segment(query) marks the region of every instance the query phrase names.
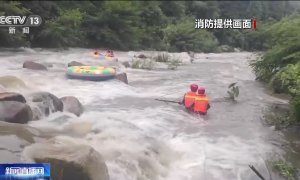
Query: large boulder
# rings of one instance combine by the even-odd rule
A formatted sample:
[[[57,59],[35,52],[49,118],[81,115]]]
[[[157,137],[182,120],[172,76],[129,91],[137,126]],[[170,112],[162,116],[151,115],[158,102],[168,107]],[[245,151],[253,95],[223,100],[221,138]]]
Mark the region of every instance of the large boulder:
[[[36,143],[30,146],[25,147],[23,153],[22,160],[28,163],[51,163],[51,179],[60,180],[109,180],[108,170],[106,165],[101,154],[91,147],[86,145],[76,144],[69,139],[65,137],[56,137],[42,143]]]
[[[130,66],[129,62],[125,62],[121,63],[126,67],[124,68],[129,68]]]
[[[73,61],[69,63],[68,64],[67,66],[69,67],[74,66],[83,66],[85,65],[81,63],[76,61]]]
[[[55,112],[59,111],[62,112],[63,110],[63,103],[59,98],[52,94],[48,92],[36,92],[34,93],[33,93],[28,96],[28,100],[30,100],[38,106],[40,106],[44,105],[44,107],[48,107],[51,112]]]
[[[0,77],[0,85],[1,85],[5,88],[15,88],[19,87],[23,88],[27,88],[26,84],[20,79],[14,76],[4,76]]]
[[[47,67],[42,64],[37,63],[35,62],[29,61],[25,61],[23,64],[23,68],[25,68],[33,70],[43,70],[47,71],[48,70]]]
[[[137,56],[138,58],[142,59],[146,59],[147,57],[143,54],[141,54]]]
[[[122,73],[115,75],[114,78],[125,83],[126,84],[128,84],[127,74],[125,73]]]
[[[33,113],[29,105],[28,105],[24,103],[13,101],[1,101],[0,104],[0,121],[3,121],[13,123],[25,124],[32,120],[33,116]]]
[[[9,92],[3,92],[5,93],[0,93],[0,101],[15,101],[17,102],[26,103],[26,100],[23,95],[17,93]]]
[[[26,124],[19,124],[11,123],[0,121],[0,132],[1,136],[0,141],[0,163],[22,163],[21,159],[20,158],[22,154],[23,148],[33,143],[43,141],[44,138],[50,138],[48,137],[44,137],[44,132],[29,126]]]
[[[72,96],[66,96],[59,99],[61,99],[61,100],[64,104],[64,111],[67,111],[74,114],[79,117],[84,111],[83,105],[80,102],[76,97]]]
[[[48,68],[49,67],[53,67],[53,64],[45,62],[43,63],[42,64]]]

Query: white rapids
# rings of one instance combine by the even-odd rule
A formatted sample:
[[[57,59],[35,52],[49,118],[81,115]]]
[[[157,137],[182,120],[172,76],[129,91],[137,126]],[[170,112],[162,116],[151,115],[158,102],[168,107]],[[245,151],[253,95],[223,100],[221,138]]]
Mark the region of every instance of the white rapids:
[[[174,71],[170,70],[149,71],[145,70],[125,69],[122,65],[86,56],[92,50],[82,49],[72,49],[68,51],[60,52],[38,49],[27,49],[17,52],[1,51],[0,56],[1,60],[0,75],[14,75],[23,80],[31,90],[20,92],[26,95],[27,91],[47,91],[59,97],[70,95],[78,98],[85,107],[85,112],[80,118],[75,117],[62,122],[51,122],[63,113],[55,113],[39,121],[31,122],[29,125],[45,131],[69,132],[71,128],[77,134],[68,137],[71,142],[87,144],[93,147],[102,154],[105,159],[112,180],[131,179],[145,180],[170,179],[186,180],[213,179],[259,179],[247,165],[252,164],[268,179],[269,175],[262,156],[267,159],[275,155],[285,154],[277,145],[282,137],[270,128],[264,126],[260,121],[261,112],[269,98],[263,92],[264,87],[258,83],[254,81],[255,77],[246,63],[249,53],[197,54],[195,63],[191,64],[186,53],[174,54],[180,56],[187,64]],[[208,115],[204,117],[190,114],[177,105],[155,101],[154,99],[163,96],[170,99],[181,98],[191,83],[195,83],[206,88],[207,95],[211,99],[225,97],[228,84],[238,82],[241,92],[238,103],[222,102],[211,103],[211,108]],[[98,64],[107,63],[128,74],[129,85],[117,81],[95,82],[68,80],[64,73],[67,63],[73,61],[89,64]],[[22,69],[22,65],[25,60],[30,60],[42,63],[50,63],[54,65],[48,72],[44,72]],[[140,52],[114,52],[120,62],[130,60],[133,55]]]

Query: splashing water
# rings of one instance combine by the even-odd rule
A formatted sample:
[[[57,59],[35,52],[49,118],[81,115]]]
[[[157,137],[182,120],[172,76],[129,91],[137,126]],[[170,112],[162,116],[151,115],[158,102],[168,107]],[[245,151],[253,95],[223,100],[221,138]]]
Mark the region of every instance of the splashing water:
[[[248,168],[248,164],[253,164],[262,174],[265,178],[269,177],[263,159],[259,156],[258,151],[265,157],[271,152],[283,155],[283,151],[273,142],[281,140],[281,136],[261,124],[260,118],[261,112],[267,98],[263,93],[263,86],[254,81],[254,76],[246,63],[246,58],[251,53],[197,54],[195,63],[179,67],[177,71],[149,71],[130,69],[126,69],[119,63],[111,62],[107,60],[93,59],[86,55],[92,50],[80,49],[72,49],[68,51],[60,52],[38,49],[26,49],[22,52],[12,52],[6,51],[0,52],[0,56],[2,60],[0,75],[13,75],[23,80],[30,89],[12,89],[23,94],[35,91],[47,91],[59,97],[66,96],[76,96],[85,107],[85,113],[79,118],[67,113],[55,113],[39,121],[30,122],[30,126],[34,127],[43,132],[50,132],[54,135],[65,135],[69,139],[65,143],[89,144],[102,154],[108,167],[111,179],[226,179],[257,179],[256,175]],[[233,104],[229,102],[213,103],[208,115],[204,117],[189,114],[180,106],[154,101],[157,97],[169,94],[168,98],[181,98],[191,83],[196,83],[206,88],[207,96],[212,99],[225,96],[228,85],[233,82],[238,82],[242,93],[239,100],[244,103]],[[130,85],[114,80],[103,82],[92,82],[73,80],[68,80],[64,74],[66,64],[71,61],[76,61],[86,64],[113,66],[127,73]],[[22,134],[17,137],[10,135],[11,139],[7,140],[9,136],[0,131],[0,142],[8,142],[0,145],[0,156],[6,156],[5,162],[11,157],[15,159],[22,150],[17,147],[13,147],[12,142],[17,146],[22,144]],[[34,71],[21,68],[24,60],[30,60],[42,63],[50,63],[54,66],[48,72]],[[135,52],[114,52],[120,62],[130,60]],[[189,62],[189,58],[186,53],[179,54],[184,62]],[[71,116],[61,121],[54,120],[62,114]],[[13,125],[8,128],[13,130]],[[35,142],[39,140],[34,138]]]

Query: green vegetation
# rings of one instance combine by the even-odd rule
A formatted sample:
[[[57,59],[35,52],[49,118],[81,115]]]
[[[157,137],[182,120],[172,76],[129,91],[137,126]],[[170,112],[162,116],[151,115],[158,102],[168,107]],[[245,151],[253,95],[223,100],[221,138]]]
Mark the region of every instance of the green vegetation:
[[[292,126],[295,122],[295,121],[289,114],[283,115],[278,115],[268,110],[264,110],[263,113],[263,118],[264,120],[267,124],[275,126],[275,128],[279,130],[283,128],[287,128]]]
[[[132,68],[137,69],[153,70],[155,67],[155,61],[152,59],[139,59],[135,60],[132,60]]]
[[[141,69],[152,70],[155,68],[155,64],[156,62],[160,63],[164,63],[168,64],[168,69],[175,70],[181,65],[183,64],[179,56],[175,57],[174,57],[167,53],[160,53],[156,55],[151,54],[153,55],[147,56],[150,58],[142,59],[133,59],[132,62],[132,68],[137,69]]]
[[[172,52],[177,51],[181,52],[185,51],[202,52],[220,52],[222,47],[228,46],[227,50],[232,51],[234,47],[246,50],[263,50],[269,47],[264,43],[268,34],[264,33],[269,26],[295,11],[295,5],[288,1],[264,2],[266,1],[197,1],[194,0],[190,1],[72,1],[72,3],[65,1],[0,1],[0,15],[28,15],[33,14],[40,15],[44,22],[38,27],[30,28],[30,35],[22,35],[20,27],[15,35],[10,35],[7,28],[0,28],[0,47],[20,47],[24,46],[37,47],[59,47],[63,48],[74,47],[85,47],[96,48],[101,47],[119,50],[155,50]],[[217,18],[226,19],[230,19],[257,18],[257,30],[221,29],[195,29],[195,19],[204,19],[206,18],[213,19]]]
[[[282,161],[278,160],[280,161],[276,161],[272,162],[273,168],[274,168],[278,171],[281,176],[289,180],[296,179],[296,176],[299,175],[300,170],[294,167],[289,163]]]
[[[252,66],[254,72],[257,77],[257,80],[268,83],[270,88],[275,93],[284,93],[288,94],[291,98],[290,103],[290,109],[289,116],[272,121],[278,125],[278,123],[284,126],[289,126],[293,123],[300,121],[300,50],[300,38],[299,34],[300,22],[300,15],[296,13],[292,15],[284,18],[280,21],[272,25],[265,29],[264,35],[265,39],[265,47],[267,47],[267,51],[256,59],[250,62],[250,66]]]

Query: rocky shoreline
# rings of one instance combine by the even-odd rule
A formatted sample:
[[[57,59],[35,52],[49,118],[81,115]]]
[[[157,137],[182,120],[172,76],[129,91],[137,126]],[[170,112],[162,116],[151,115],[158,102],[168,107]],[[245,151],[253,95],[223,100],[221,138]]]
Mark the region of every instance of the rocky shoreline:
[[[100,154],[94,149],[91,146],[74,143],[70,145],[67,137],[61,136],[56,136],[54,137],[46,138],[47,140],[36,142],[32,140],[28,141],[24,147],[20,161],[26,163],[51,163],[51,178],[55,179],[72,180],[92,179],[105,180],[109,180],[108,170],[101,154]],[[27,124],[32,121],[38,121],[45,117],[48,117],[50,114],[58,112],[68,112],[73,114],[78,117],[84,113],[84,107],[76,97],[72,96],[57,97],[57,96],[49,92],[39,91],[24,95],[17,92],[9,91],[5,89],[10,89],[19,88],[28,89],[25,83],[17,77],[8,75],[0,77],[0,84],[2,88],[0,92],[0,124],[1,128],[13,127],[30,134],[34,131],[37,136],[44,134],[37,129],[28,126]],[[31,61],[25,61],[22,67],[31,70],[46,71],[53,66],[50,64],[45,65]],[[127,84],[128,82],[126,73],[117,74],[115,78]],[[84,65],[72,60],[67,66]],[[8,162],[11,163],[19,163],[17,162]],[[63,143],[67,141],[69,143]]]

